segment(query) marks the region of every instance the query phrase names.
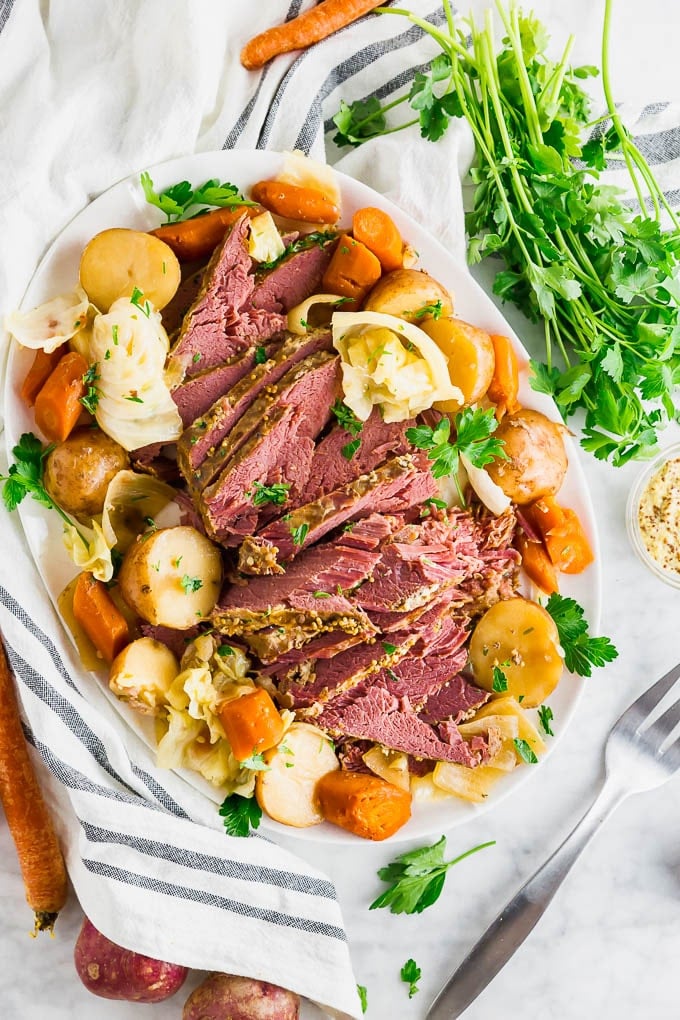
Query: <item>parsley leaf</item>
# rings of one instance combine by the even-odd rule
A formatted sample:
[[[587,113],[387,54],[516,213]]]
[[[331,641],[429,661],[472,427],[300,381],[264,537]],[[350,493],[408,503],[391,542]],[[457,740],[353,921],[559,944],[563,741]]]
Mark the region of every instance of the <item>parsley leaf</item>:
[[[130,303],[136,307],[148,318],[150,317],[151,309],[149,301],[144,299],[144,295],[142,291],[135,286],[133,289],[130,299]]]
[[[537,710],[540,725],[546,735],[550,736],[554,736],[554,733],[551,727],[551,722],[553,721],[554,717],[552,710],[548,705],[540,705]]]
[[[232,794],[225,799],[219,809],[219,814],[223,819],[223,823],[227,833],[231,836],[238,837],[247,837],[251,830],[259,827],[262,815],[262,811],[254,797],[247,798],[237,794]]]
[[[220,644],[217,649],[217,654],[222,657],[232,656],[235,654],[233,649],[230,645],[226,644]]]
[[[100,397],[100,391],[96,385],[100,378],[99,369],[99,363],[96,362],[89,366],[87,370],[83,375],[82,380],[87,389],[85,395],[80,398],[80,402],[90,414],[95,415]],[[106,354],[111,353],[107,351]]]
[[[241,761],[240,763],[242,767],[255,771],[267,771],[271,768],[265,761],[262,753],[253,753],[247,758]]]
[[[287,500],[290,487],[290,483],[275,483],[270,486],[265,486],[259,482],[255,481],[253,485],[253,490],[247,495],[251,495],[253,506],[261,506],[270,503],[276,505],[283,505]]]
[[[161,210],[165,215],[168,222],[175,222],[186,219],[211,207],[253,206],[257,203],[246,200],[235,185],[214,179],[209,180],[195,188],[187,181],[181,181],[158,193],[154,190],[153,181],[146,170],[140,176],[140,182],[147,202]],[[190,214],[190,209],[197,211]]]
[[[371,904],[369,909],[388,907],[392,913],[420,913],[435,902],[440,896],[448,869],[472,854],[489,846],[495,845],[495,841],[480,844],[448,862],[444,860],[446,839],[443,835],[438,842],[400,855],[392,862],[378,871],[378,876],[390,886]]]
[[[256,364],[264,364],[267,360],[267,355],[266,350],[264,346],[257,346],[255,349],[254,359]]]
[[[588,627],[583,608],[573,599],[555,593],[550,596],[545,606],[556,625],[560,643],[564,651],[565,663],[568,670],[581,676],[591,677],[593,667],[601,667],[618,657],[618,651],[608,637],[589,637]]]
[[[400,971],[401,980],[409,985],[409,999],[412,999],[415,994],[419,991],[417,984],[421,977],[422,971],[417,965],[415,961],[411,958],[403,965]]]
[[[365,986],[357,984],[357,992],[359,997],[362,1013],[365,1014],[367,1010],[368,1002],[367,993],[367,989]]]
[[[344,445],[341,449],[342,456],[347,460],[351,460],[360,448],[361,440],[357,438]]]
[[[513,743],[519,756],[520,756],[525,763],[530,764],[534,764],[538,763],[538,758],[526,740],[519,738],[513,738]]]
[[[450,440],[451,424],[449,417],[443,417],[434,428],[422,425],[406,429],[406,438],[415,447],[426,450],[432,463],[432,473],[435,478],[453,475],[457,486],[457,479],[460,455],[465,455],[474,466],[481,468],[495,459],[508,459],[503,441],[492,436],[498,424],[492,408],[486,410],[467,407],[454,418],[455,438]]]
[[[309,531],[309,523],[303,523],[296,527],[294,525],[290,530],[294,546],[302,546]]]
[[[315,246],[322,247],[335,238],[335,234],[331,232],[315,231],[300,236],[285,247],[284,251],[277,258],[267,262],[259,262],[258,271],[274,269],[287,258],[291,255],[311,248]]]
[[[181,579],[180,583],[186,595],[193,593],[201,589],[203,585],[202,579],[198,577],[191,577],[185,573]]]
[[[430,315],[435,321],[441,318],[443,312],[443,308],[441,300],[437,300],[436,302],[424,305],[412,315],[415,320],[423,319],[426,315]]]
[[[333,122],[338,130],[332,141],[338,146],[357,146],[371,137],[382,134],[386,130],[387,123],[379,100],[374,95],[365,100],[358,100],[350,104],[341,99],[339,111],[332,118]]]
[[[497,666],[493,666],[492,671],[492,690],[496,693],[502,693],[508,690],[508,681],[507,677],[501,668]]]
[[[355,436],[363,430],[363,423],[347,405],[339,399],[335,402],[330,409],[335,416],[339,425],[353,436]]]

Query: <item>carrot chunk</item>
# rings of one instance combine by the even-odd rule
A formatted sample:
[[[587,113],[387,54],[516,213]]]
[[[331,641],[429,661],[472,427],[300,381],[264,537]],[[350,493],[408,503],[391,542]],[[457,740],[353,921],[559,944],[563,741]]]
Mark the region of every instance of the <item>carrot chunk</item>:
[[[363,838],[379,841],[391,836],[409,820],[411,812],[411,796],[409,792],[399,788],[376,776],[348,772],[340,770],[327,773],[315,784],[321,812],[325,819]]]
[[[518,363],[510,338],[500,335],[491,335],[495,356],[495,365],[493,377],[487,393],[488,398],[497,405],[497,416],[499,420],[507,413],[512,414],[521,407],[518,401],[519,381]]]
[[[79,576],[73,591],[73,613],[76,620],[98,651],[107,662],[111,663],[116,656],[132,639],[127,622],[113,601],[104,584],[96,579],[89,572],[83,572]]]
[[[175,223],[166,224],[149,232],[169,246],[181,262],[187,262],[204,258],[209,255],[223,239],[226,232],[244,213],[251,217],[262,212],[262,208],[251,206],[237,206],[220,208],[201,216]]]
[[[284,729],[283,721],[270,695],[261,687],[250,693],[226,702],[219,707],[219,715],[235,757],[240,761],[250,758],[253,754],[265,751],[275,746],[281,739]]]
[[[20,391],[21,397],[28,407],[32,407],[38,394],[63,355],[63,350],[59,348],[49,354],[42,350],[37,350],[32,365],[23,382]]]
[[[275,180],[265,180],[257,183],[251,188],[252,198],[275,215],[311,223],[334,224],[338,221],[340,214],[338,206],[321,191],[313,188],[300,186]]]
[[[553,497],[543,497],[528,508],[531,520],[542,535],[550,558],[555,567],[563,573],[574,574],[582,572],[594,559],[592,549],[579,518],[574,510],[560,506]]]
[[[366,207],[356,211],[353,218],[352,227],[352,233],[354,238],[365,245],[379,260],[384,271],[388,272],[400,268],[403,263],[403,243],[400,233],[390,216],[381,209],[373,207]]]
[[[530,540],[522,533],[518,533],[516,542],[522,561],[522,566],[529,578],[546,594],[552,594],[559,590],[556,570],[544,543]]]
[[[322,279],[322,286],[325,291],[353,299],[354,307],[358,305],[380,278],[382,270],[379,258],[362,243],[346,234],[339,237],[337,246]],[[343,309],[351,311],[352,305],[346,304]]]
[[[63,442],[68,437],[80,418],[83,407],[80,401],[87,389],[82,379],[88,368],[87,361],[80,354],[73,352],[63,355],[35,398],[35,423],[50,442]]]

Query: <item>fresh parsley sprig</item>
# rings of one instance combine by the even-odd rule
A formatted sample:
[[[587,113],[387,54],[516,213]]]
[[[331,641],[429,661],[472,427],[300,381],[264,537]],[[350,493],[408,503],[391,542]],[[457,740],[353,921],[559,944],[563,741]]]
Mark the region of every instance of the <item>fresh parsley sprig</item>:
[[[435,902],[440,896],[449,869],[471,855],[490,846],[496,845],[494,840],[476,846],[448,862],[443,859],[447,840],[443,835],[438,842],[400,855],[391,863],[378,871],[379,877],[390,886],[370,905],[370,909],[388,907],[392,913],[420,913]]]
[[[553,593],[545,605],[557,628],[560,643],[564,652],[565,664],[569,671],[585,677],[591,677],[593,667],[601,667],[617,658],[619,652],[608,637],[591,637],[588,632],[588,626],[583,609],[574,599],[562,596],[558,593]]]
[[[340,426],[351,435],[355,436],[361,432],[363,428],[363,423],[356,415],[353,410],[342,401],[338,399],[332,406],[331,410]]]
[[[222,818],[225,829],[230,836],[239,837],[246,837],[250,834],[251,830],[255,830],[259,827],[262,815],[262,811],[254,797],[247,798],[237,794],[232,794],[225,799],[219,809],[219,813]]]
[[[89,549],[88,541],[64,510],[53,500],[43,484],[44,461],[55,445],[44,447],[40,440],[32,433],[23,433],[19,442],[11,451],[15,462],[8,467],[8,476],[0,476],[0,481],[4,482],[2,494],[4,505],[10,512],[16,509],[28,494],[38,503],[57,512],[64,522],[75,529],[84,546]]]
[[[314,231],[307,234],[303,234],[287,245],[282,253],[276,259],[265,262],[260,262],[258,266],[258,271],[269,270],[275,268],[291,255],[311,248],[316,246],[322,247],[335,238],[336,234],[331,232]],[[339,299],[337,304],[342,303],[342,299]]]
[[[275,483],[270,486],[265,485],[255,480],[253,485],[253,489],[248,493],[254,506],[262,506],[266,504],[283,505],[286,501],[288,497],[290,487],[290,483]]]
[[[410,1000],[419,990],[417,985],[422,975],[421,970],[412,958],[403,965],[400,971],[401,980],[409,985],[408,995]]]
[[[153,182],[148,172],[144,171],[140,176],[140,182],[147,202],[161,210],[165,215],[168,222],[177,222],[201,213],[212,207],[253,206],[257,204],[244,198],[236,186],[227,182],[221,182],[217,179],[211,179],[196,188],[188,181],[181,181],[159,192],[155,192]]]
[[[87,370],[83,375],[82,380],[86,390],[85,395],[80,398],[80,402],[86,410],[94,416],[96,412],[101,394],[100,390],[96,385],[100,378],[99,367],[99,363],[95,362],[89,366]]]

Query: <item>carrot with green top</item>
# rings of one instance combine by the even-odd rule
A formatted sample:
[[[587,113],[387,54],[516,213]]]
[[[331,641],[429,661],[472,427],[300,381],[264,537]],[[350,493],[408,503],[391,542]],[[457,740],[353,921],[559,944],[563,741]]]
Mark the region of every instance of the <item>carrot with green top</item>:
[[[381,209],[373,207],[365,207],[355,212],[352,223],[352,233],[354,238],[365,245],[379,260],[384,271],[389,272],[403,266],[403,241],[400,233],[391,217]]]
[[[36,396],[34,410],[36,425],[50,442],[63,442],[70,434],[77,423],[83,409],[81,399],[88,390],[83,378],[88,369],[88,364],[80,354],[71,352],[62,357]]]

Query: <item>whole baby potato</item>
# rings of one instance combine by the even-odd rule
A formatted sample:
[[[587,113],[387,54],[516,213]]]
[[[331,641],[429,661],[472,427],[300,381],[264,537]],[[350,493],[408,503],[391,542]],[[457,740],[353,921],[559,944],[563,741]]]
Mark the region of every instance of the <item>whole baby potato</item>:
[[[364,304],[364,309],[398,317],[417,325],[432,318],[432,312],[427,310],[431,305],[435,307],[438,315],[451,316],[453,309],[452,296],[438,281],[423,270],[401,268],[385,274],[371,290]]]
[[[193,991],[184,1005],[182,1020],[298,1020],[300,1001],[299,996],[287,990],[264,981],[218,973],[213,973]]]
[[[171,300],[178,288],[181,278],[180,265],[172,249],[160,239],[150,234],[125,228],[111,228],[96,235],[86,246],[81,257],[79,274],[81,284],[91,302],[102,312],[107,312],[118,298],[132,296],[135,289],[141,292],[140,305],[146,299],[159,311]]]
[[[85,918],[74,949],[74,962],[78,976],[87,989],[94,994],[103,998],[144,1003],[153,1003],[163,1001],[176,993],[189,975],[186,967],[169,963],[125,949],[102,934],[89,920]]]
[[[504,417],[493,436],[503,441],[508,460],[496,459],[486,466],[486,470],[493,480],[509,498],[519,505],[525,505],[543,497],[555,494],[561,487],[567,468],[567,457],[562,436],[563,426],[557,424],[538,411],[527,409],[523,409]]]
[[[129,459],[125,450],[101,430],[87,427],[75,430],[64,442],[57,445],[45,459],[44,485],[52,499],[69,514],[82,518],[90,518],[102,512],[106,493],[109,483],[118,472],[129,467]]]

